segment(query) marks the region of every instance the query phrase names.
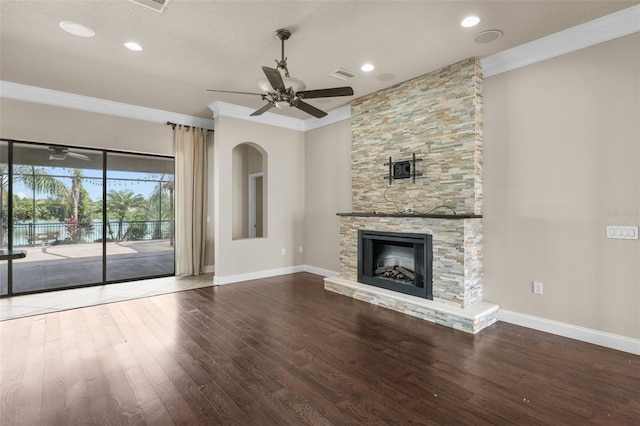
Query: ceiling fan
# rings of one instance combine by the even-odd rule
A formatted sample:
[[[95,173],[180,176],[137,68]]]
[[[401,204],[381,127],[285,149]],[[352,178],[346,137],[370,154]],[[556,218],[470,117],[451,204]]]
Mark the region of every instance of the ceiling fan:
[[[258,116],[274,107],[282,109],[288,106],[297,108],[317,118],[325,117],[327,113],[307,103],[303,99],[321,98],[343,96],[350,96],[354,94],[352,87],[341,87],[313,90],[305,90],[306,86],[303,81],[290,77],[284,52],[284,41],[290,38],[291,32],[285,29],[278,29],[275,33],[276,37],[281,40],[281,50],[282,54],[280,62],[276,59],[276,69],[264,66],[262,68],[266,78],[259,81],[258,86],[264,93],[241,92],[209,89],[208,91],[216,92],[242,94],[259,95],[263,100],[268,102],[265,106],[249,115]]]
[[[86,161],[92,161],[89,157],[83,154],[73,151],[68,148],[63,147],[49,146],[51,153],[49,156],[49,160],[61,161],[69,157]]]

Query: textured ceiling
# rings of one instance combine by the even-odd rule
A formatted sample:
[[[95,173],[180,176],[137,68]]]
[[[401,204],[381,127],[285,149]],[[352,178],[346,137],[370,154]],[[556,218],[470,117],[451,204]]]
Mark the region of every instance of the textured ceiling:
[[[483,57],[637,4],[639,1],[517,1],[213,1],[171,0],[162,14],[124,0],[97,1],[85,0],[10,1],[0,0],[0,79],[8,81],[202,117],[212,117],[207,105],[218,100],[258,109],[264,104],[258,96],[206,93],[207,88],[227,90],[257,92],[257,81],[264,77],[260,66],[274,66],[280,55],[280,43],[273,34],[277,28],[288,28],[293,34],[285,46],[291,75],[304,81],[310,90],[351,84],[355,92],[354,97],[313,100],[308,102],[324,110],[331,110],[356,98],[472,56]],[[59,28],[58,23],[64,20],[75,21],[92,28],[97,35],[89,39],[72,36]],[[499,29],[505,33],[499,41],[483,45],[472,42],[473,35],[487,29]],[[345,68],[360,74],[346,83],[327,75],[339,68]],[[459,26],[460,19],[470,14],[479,15],[483,20],[476,28],[466,29]],[[138,41],[145,49],[141,52],[128,51],[121,44],[130,40]],[[299,118],[310,117],[294,108],[275,112]],[[377,68],[366,75],[359,69],[363,62],[372,62]],[[380,78],[382,74],[395,76],[391,81]]]

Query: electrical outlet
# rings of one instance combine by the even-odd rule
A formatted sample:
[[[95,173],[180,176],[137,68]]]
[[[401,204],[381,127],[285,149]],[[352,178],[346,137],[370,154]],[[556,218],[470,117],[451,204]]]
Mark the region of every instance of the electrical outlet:
[[[299,248],[299,253],[303,253],[303,248],[301,245]]]
[[[607,239],[631,239],[638,240],[639,235],[638,234],[638,226],[613,226],[607,225]]]
[[[284,248],[281,249],[281,254],[284,255],[286,255],[286,249]]]
[[[541,282],[535,282],[534,280],[533,285],[533,293],[536,294],[542,295],[543,293],[543,283]]]

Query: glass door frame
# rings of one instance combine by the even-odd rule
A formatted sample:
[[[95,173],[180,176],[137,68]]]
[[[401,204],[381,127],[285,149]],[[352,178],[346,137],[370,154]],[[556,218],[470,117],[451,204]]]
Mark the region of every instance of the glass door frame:
[[[141,153],[86,147],[61,145],[50,143],[28,141],[5,138],[0,138],[1,142],[7,142],[7,177],[8,181],[7,192],[7,249],[13,250],[13,192],[14,144],[41,146],[56,146],[80,149],[84,151],[92,151],[102,154],[102,259],[102,281],[100,282],[22,292],[14,292],[13,285],[13,260],[7,260],[7,294],[0,295],[0,298],[70,289],[99,286],[109,284],[175,276],[175,245],[172,246],[174,263],[173,273],[113,280],[107,280],[107,226],[108,216],[107,195],[108,191],[107,178],[108,154],[117,154],[170,160],[174,162],[174,180],[175,178],[175,156]],[[175,222],[175,213],[170,216]],[[170,227],[175,230],[175,225]]]

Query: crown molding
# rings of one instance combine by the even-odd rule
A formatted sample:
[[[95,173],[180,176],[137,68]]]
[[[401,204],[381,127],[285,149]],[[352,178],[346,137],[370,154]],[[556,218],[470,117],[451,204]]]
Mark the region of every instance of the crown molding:
[[[224,102],[216,101],[208,105],[213,113],[214,117],[223,116],[235,118],[258,123],[281,127],[294,130],[303,131],[305,130],[303,120],[272,113],[265,113],[259,116],[253,117],[249,115],[256,110],[250,108]]]
[[[340,121],[351,118],[351,111],[350,104],[335,109],[328,112],[326,117],[320,118],[311,118],[304,120],[271,113],[265,113],[259,116],[253,117],[249,115],[255,111],[250,108],[224,102],[217,101],[210,104],[209,107],[212,110],[214,117],[223,116],[235,118],[268,125],[296,130],[305,132]]]
[[[54,90],[5,81],[0,81],[0,97],[10,99],[92,112],[127,118],[166,124],[167,121],[188,126],[201,127],[207,129],[213,129],[213,120],[204,118],[140,106],[117,102]]]
[[[530,42],[486,57],[481,60],[484,77],[488,77],[529,65],[538,62],[631,34],[640,31],[640,5],[631,7],[564,30]]]
[[[308,131],[322,127],[341,121],[346,120],[351,118],[351,104],[349,104],[339,107],[329,111],[327,116],[319,119],[315,118],[311,118],[304,120],[304,125],[305,131]]]

